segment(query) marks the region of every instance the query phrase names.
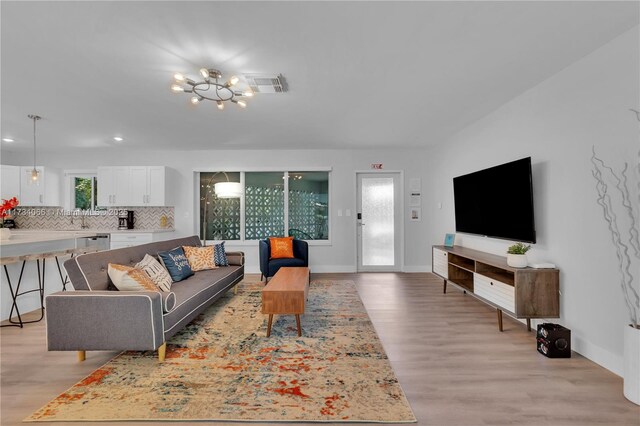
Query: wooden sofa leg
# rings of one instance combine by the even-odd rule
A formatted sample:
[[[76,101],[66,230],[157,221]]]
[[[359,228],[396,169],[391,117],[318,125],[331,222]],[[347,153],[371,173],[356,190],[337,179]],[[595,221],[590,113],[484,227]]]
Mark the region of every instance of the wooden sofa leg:
[[[165,341],[158,349],[158,358],[159,362],[164,362],[166,354],[166,347],[167,345]]]
[[[234,287],[234,294],[237,294],[238,292],[238,285],[237,283]]]
[[[84,351],[77,351],[77,357],[79,362],[82,362],[86,360],[86,351],[82,350]]]

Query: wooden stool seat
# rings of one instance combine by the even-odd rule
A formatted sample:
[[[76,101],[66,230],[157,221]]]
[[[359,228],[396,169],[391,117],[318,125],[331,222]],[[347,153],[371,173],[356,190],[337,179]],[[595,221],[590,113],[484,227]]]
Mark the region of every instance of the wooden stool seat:
[[[0,266],[5,265],[7,265],[19,262],[21,258],[17,257],[3,257],[1,258],[0,259]]]

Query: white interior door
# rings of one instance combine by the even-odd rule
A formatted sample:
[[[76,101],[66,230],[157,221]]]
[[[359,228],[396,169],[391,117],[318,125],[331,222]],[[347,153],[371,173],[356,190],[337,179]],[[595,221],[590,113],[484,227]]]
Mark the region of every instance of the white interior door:
[[[402,212],[400,198],[400,173],[357,173],[357,219],[358,271],[400,271],[400,250]]]

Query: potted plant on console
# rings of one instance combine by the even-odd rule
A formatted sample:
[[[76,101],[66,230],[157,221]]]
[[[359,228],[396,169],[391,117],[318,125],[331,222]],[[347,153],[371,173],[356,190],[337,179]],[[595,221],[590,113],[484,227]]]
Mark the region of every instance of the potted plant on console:
[[[520,243],[516,243],[508,248],[507,253],[507,264],[512,267],[518,268],[522,268],[526,267],[528,263],[526,253],[530,250],[531,246]]]

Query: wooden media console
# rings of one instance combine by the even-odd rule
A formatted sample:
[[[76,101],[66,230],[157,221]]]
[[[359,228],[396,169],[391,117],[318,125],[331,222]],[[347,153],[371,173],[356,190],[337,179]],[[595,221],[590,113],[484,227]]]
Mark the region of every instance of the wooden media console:
[[[459,247],[432,246],[432,272],[444,279],[443,293],[446,293],[448,281],[497,309],[499,331],[503,331],[502,318],[503,311],[515,318],[527,320],[527,329],[531,331],[530,318],[559,318],[559,269],[514,268],[507,265],[506,257],[499,256],[467,248]]]

